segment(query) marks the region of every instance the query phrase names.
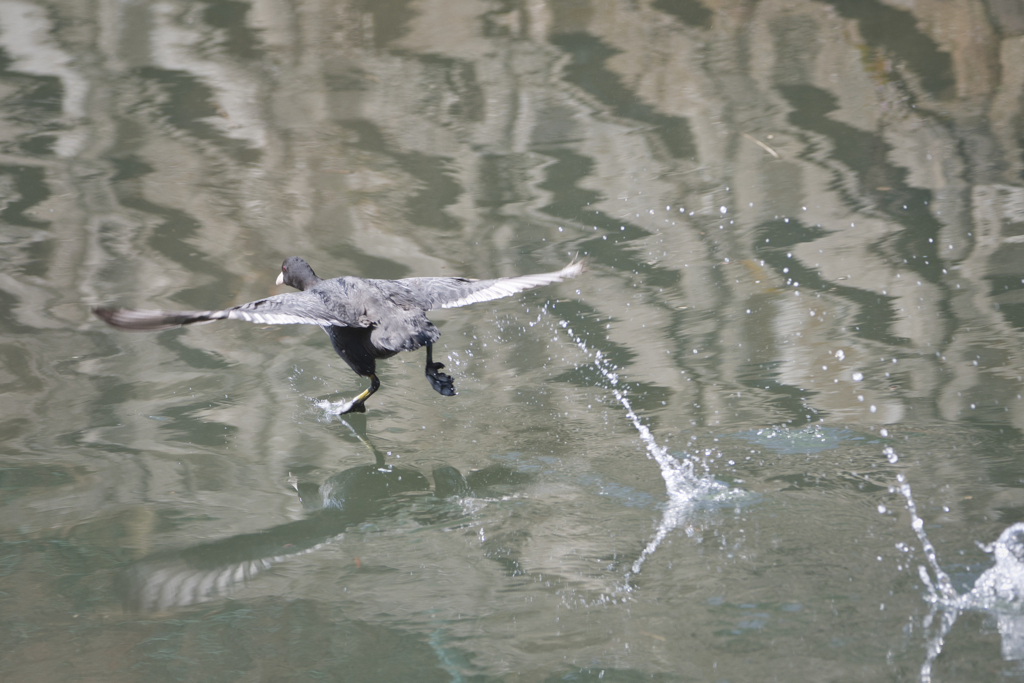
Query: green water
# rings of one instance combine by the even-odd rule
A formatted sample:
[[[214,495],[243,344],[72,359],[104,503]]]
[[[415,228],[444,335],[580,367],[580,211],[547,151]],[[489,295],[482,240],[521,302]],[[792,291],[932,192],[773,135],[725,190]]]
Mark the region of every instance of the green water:
[[[925,562],[897,477],[908,482],[940,563],[961,593],[993,562],[979,547],[1024,516],[1024,115],[1024,21],[1011,3],[952,0],[937,7],[850,1],[714,5],[694,0],[631,2],[33,2],[0,2],[0,676],[7,681],[917,681],[934,629],[917,567]],[[260,326],[231,321],[143,335],[110,329],[88,312],[91,305],[217,309],[272,295],[282,259],[302,255],[322,277],[507,276],[556,270],[580,253],[588,267],[578,279],[500,300],[430,314],[443,335],[434,350],[459,392],[443,398],[423,378],[423,351],[384,360],[366,415],[328,416],[316,403],[351,398],[364,388],[315,326]],[[933,666],[935,681],[1024,679],[1010,632],[991,612],[961,614]]]

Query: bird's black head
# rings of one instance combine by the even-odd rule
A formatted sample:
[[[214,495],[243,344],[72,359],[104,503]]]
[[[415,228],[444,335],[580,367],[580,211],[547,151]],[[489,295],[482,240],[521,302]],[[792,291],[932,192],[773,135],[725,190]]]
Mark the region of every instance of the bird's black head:
[[[301,258],[293,256],[286,259],[282,265],[281,272],[276,281],[277,285],[285,284],[301,291],[314,286],[321,281],[316,275],[308,263]]]

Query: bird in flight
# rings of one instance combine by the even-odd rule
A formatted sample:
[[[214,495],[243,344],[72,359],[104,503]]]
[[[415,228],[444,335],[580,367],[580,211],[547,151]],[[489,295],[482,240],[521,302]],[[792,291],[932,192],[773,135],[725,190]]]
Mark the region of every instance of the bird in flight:
[[[306,261],[293,255],[284,261],[276,283],[289,285],[300,292],[280,294],[222,310],[196,311],[141,310],[122,308],[93,308],[94,314],[116,328],[137,331],[153,331],[222,319],[234,319],[263,324],[318,324],[328,335],[337,354],[359,375],[370,379],[371,385],[356,397],[342,404],[337,413],[365,412],[365,401],[381,386],[376,371],[376,361],[426,346],[426,377],[437,392],[445,396],[455,396],[453,378],[439,371],[445,366],[432,360],[432,346],[441,334],[426,316],[426,312],[438,308],[452,308],[499,298],[580,275],[584,263],[575,260],[559,271],[514,277],[480,280],[458,277],[416,277],[397,280],[365,279],[349,276],[324,280],[318,277]]]

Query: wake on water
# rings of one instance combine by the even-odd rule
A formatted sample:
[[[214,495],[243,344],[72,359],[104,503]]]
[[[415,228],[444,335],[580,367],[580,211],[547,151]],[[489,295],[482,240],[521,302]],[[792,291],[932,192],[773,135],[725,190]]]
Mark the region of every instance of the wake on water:
[[[741,491],[731,489],[706,473],[702,477],[696,473],[695,460],[689,455],[680,460],[670,454],[664,446],[658,444],[650,430],[635,412],[620,381],[614,365],[598,350],[590,351],[585,340],[574,334],[567,321],[561,319],[559,323],[579,349],[591,359],[596,369],[608,381],[608,389],[625,410],[625,415],[636,430],[646,449],[647,457],[657,463],[664,481],[668,498],[664,508],[662,518],[654,535],[634,562],[625,577],[624,585],[629,591],[629,578],[639,573],[646,560],[650,558],[669,533],[680,526],[697,501],[742,495]]]
[[[925,629],[935,627],[926,643],[926,658],[920,669],[919,680],[923,683],[931,683],[933,665],[943,649],[946,637],[953,627],[960,613],[967,610],[984,612],[995,616],[1001,639],[1003,659],[1014,661],[1024,660],[1024,523],[1016,523],[1004,529],[997,540],[991,544],[977,544],[984,551],[994,555],[995,565],[982,573],[966,593],[958,593],[950,577],[941,567],[936,549],[926,534],[924,521],[919,515],[909,484],[903,474],[898,474],[897,479],[899,493],[906,499],[912,527],[922,548],[928,566],[918,565],[918,574],[926,588],[925,600],[931,607],[922,624]],[[883,451],[890,463],[898,462],[898,456],[892,448],[887,446]]]
[[[923,520],[918,514],[910,487],[902,473],[897,478],[899,492],[905,497],[912,520],[912,527],[919,540],[932,575],[925,566],[918,566],[919,575],[927,589],[926,601],[932,606],[923,624],[926,629],[931,628],[937,615],[939,620],[934,633],[927,643],[927,655],[920,671],[920,683],[931,683],[933,664],[942,651],[942,647],[960,612],[967,610],[983,611],[995,615],[1002,640],[1002,653],[1005,660],[1024,660],[1024,522],[1014,524],[1004,530],[993,544],[978,546],[995,557],[995,565],[983,573],[966,593],[959,594],[948,574],[940,567],[936,550],[926,534]],[[669,533],[680,526],[699,500],[719,500],[745,495],[743,491],[729,488],[706,473],[699,477],[695,471],[695,458],[687,455],[680,461],[660,445],[632,408],[613,365],[597,350],[590,352],[584,340],[574,336],[566,321],[559,321],[576,345],[591,358],[596,368],[608,382],[610,391],[620,404],[645,445],[648,458],[656,460],[666,487],[668,498],[661,521],[654,535],[626,574],[625,590],[630,590],[628,581],[631,575],[636,575]],[[882,451],[891,464],[900,459],[892,447],[886,446]]]
[[[687,516],[698,502],[720,501],[746,495],[742,490],[731,489],[708,474],[706,464],[698,457],[684,453],[681,459],[674,456],[663,446],[658,444],[654,436],[634,410],[627,396],[627,390],[620,382],[616,368],[600,350],[589,348],[586,340],[575,334],[567,321],[558,319],[559,326],[566,331],[573,343],[584,353],[607,383],[606,387],[625,411],[626,417],[637,432],[646,449],[646,457],[656,462],[665,485],[667,498],[663,510],[662,517],[654,534],[624,576],[623,589],[630,592],[629,579],[640,572],[643,565],[654,553],[669,533],[683,525]],[[339,408],[345,401],[336,402],[320,399],[310,399],[328,417],[337,415]],[[704,468],[704,474],[697,474],[697,464]],[[544,306],[541,311],[542,316],[548,312]]]
[[[958,592],[949,576],[940,566],[936,550],[928,538],[905,476],[901,473],[892,492],[898,491],[906,500],[914,531],[924,552],[928,567],[918,566],[918,573],[927,590],[925,598],[931,608],[922,625],[927,629],[935,628],[927,642],[927,654],[920,671],[920,682],[931,683],[933,664],[942,651],[945,639],[963,610],[984,611],[996,615],[1005,660],[1024,660],[1024,522],[1007,527],[993,544],[979,546],[995,556],[995,565],[980,576],[970,590],[962,594]],[[672,456],[657,440],[635,411],[619,378],[616,366],[598,349],[591,349],[583,337],[575,335],[567,320],[558,320],[559,326],[566,331],[573,343],[583,352],[606,382],[606,388],[620,405],[645,446],[647,458],[656,462],[665,485],[667,497],[657,529],[624,576],[618,592],[632,592],[630,579],[637,574],[671,532],[683,525],[698,503],[721,502],[745,496],[747,492],[731,488],[713,478],[702,458],[684,452],[681,457]],[[311,399],[326,415],[335,415],[341,403]],[[882,452],[892,464],[898,461],[898,455],[887,445]],[[697,474],[697,465],[703,467],[703,474]]]

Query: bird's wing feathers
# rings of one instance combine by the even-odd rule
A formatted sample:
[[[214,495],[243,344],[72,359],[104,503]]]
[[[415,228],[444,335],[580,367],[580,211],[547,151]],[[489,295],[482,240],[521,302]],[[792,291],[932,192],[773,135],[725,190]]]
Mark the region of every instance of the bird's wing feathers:
[[[378,348],[397,353],[401,351],[413,351],[424,345],[435,343],[440,336],[440,332],[426,317],[422,310],[413,309],[408,311],[402,311],[401,315],[392,315],[376,323],[371,334],[371,342]]]
[[[198,311],[174,311],[95,308],[94,313],[109,324],[127,330],[152,331],[222,319],[234,319],[263,324],[310,324],[323,326],[362,327],[376,326],[373,342],[392,351],[411,350],[436,341],[439,334],[423,313],[430,309],[458,307],[499,298],[576,276],[583,270],[583,263],[575,261],[555,272],[486,280],[475,280],[463,278],[410,278],[396,281],[341,278],[323,281],[308,290],[277,295],[222,310]]]
[[[223,310],[201,311],[174,311],[96,308],[95,314],[109,324],[126,330],[149,331],[168,329],[182,325],[206,322],[222,319],[234,319],[263,324],[306,324],[348,326],[359,325],[357,321],[345,319],[344,310],[339,313],[331,310],[320,295],[313,291],[277,295]]]
[[[533,288],[557,282],[579,275],[583,268],[583,262],[574,261],[559,271],[521,276],[486,280],[475,280],[463,278],[411,278],[397,282],[409,283],[418,296],[424,310],[459,307],[471,304],[500,298]]]
[[[228,318],[267,324],[305,324],[346,326],[367,326],[359,321],[344,301],[326,297],[322,291],[315,288],[301,292],[281,294],[245,304],[225,310]]]

